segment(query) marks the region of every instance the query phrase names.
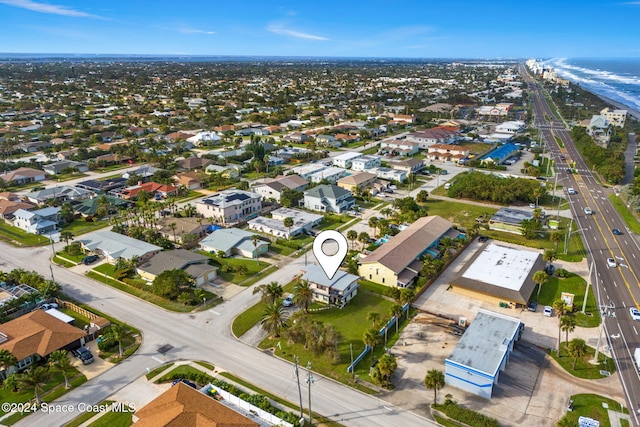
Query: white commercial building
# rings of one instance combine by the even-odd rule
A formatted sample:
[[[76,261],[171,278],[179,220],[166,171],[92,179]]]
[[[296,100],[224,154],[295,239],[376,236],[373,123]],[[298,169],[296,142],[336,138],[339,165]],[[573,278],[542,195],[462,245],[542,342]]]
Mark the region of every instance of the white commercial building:
[[[524,325],[519,319],[481,309],[465,332],[449,357],[445,361],[445,380],[447,384],[487,399],[491,398],[494,384],[498,384],[500,372],[505,370],[515,342],[520,339]]]
[[[357,152],[347,152],[333,158],[333,166],[349,169],[352,167],[352,161],[357,158],[362,157],[362,154]]]
[[[367,171],[373,168],[381,166],[381,157],[372,155],[365,155],[360,157],[353,159],[351,163],[351,169],[355,171]]]

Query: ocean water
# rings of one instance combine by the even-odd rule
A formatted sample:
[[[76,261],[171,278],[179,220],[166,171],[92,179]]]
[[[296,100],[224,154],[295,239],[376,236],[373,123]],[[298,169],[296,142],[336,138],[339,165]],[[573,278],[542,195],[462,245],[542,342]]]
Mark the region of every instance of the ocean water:
[[[640,111],[640,58],[554,58],[543,62],[555,69],[559,76],[567,79],[596,94],[605,96],[623,104],[636,111]]]

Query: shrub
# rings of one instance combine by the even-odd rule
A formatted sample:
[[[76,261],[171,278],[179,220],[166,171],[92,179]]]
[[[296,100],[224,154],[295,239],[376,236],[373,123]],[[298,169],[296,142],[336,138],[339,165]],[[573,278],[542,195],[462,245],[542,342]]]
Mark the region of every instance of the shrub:
[[[447,401],[442,405],[433,405],[438,409],[443,411],[448,417],[461,422],[469,426],[478,427],[499,427],[497,420],[496,420],[474,411],[460,406],[455,402],[447,398]]]
[[[565,269],[558,269],[555,271],[555,275],[561,278],[566,278],[569,276],[569,272]]]
[[[112,348],[116,346],[118,344],[117,343],[113,337],[109,334],[104,334],[101,339],[98,343],[98,348],[100,351],[107,352]]]

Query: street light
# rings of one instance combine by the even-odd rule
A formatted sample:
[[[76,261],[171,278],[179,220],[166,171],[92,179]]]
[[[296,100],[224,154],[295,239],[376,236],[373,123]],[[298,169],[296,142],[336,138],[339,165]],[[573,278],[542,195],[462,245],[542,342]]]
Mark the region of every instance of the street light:
[[[309,424],[312,425],[312,418],[311,399],[311,384],[315,383],[314,382],[314,378],[313,375],[311,371],[311,362],[309,361],[307,365],[307,379],[304,381],[308,384],[309,416]]]

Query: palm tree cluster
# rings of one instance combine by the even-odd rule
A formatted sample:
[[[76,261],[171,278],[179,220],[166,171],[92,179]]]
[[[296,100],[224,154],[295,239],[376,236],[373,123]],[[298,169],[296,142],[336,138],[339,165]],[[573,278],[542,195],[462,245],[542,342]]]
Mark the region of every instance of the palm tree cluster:
[[[340,356],[338,347],[342,340],[341,334],[337,331],[333,325],[324,323],[314,320],[304,312],[298,312],[293,317],[295,321],[284,331],[284,337],[288,339],[290,343],[302,344],[308,350],[316,354],[327,354],[335,360],[339,360]]]
[[[15,373],[6,378],[3,384],[3,387],[8,390],[33,390],[35,399],[38,405],[42,404],[41,394],[45,385],[51,380],[51,373],[47,367],[41,366],[32,366],[22,373]]]
[[[4,303],[0,309],[0,317],[3,317],[16,311],[25,305],[35,305],[37,301],[48,298],[55,297],[59,294],[61,288],[59,284],[45,278],[36,272],[23,269],[15,269],[8,273],[0,271],[0,282],[5,282],[10,285],[14,285],[25,284],[35,288],[37,292],[25,294],[15,299],[11,299]]]

